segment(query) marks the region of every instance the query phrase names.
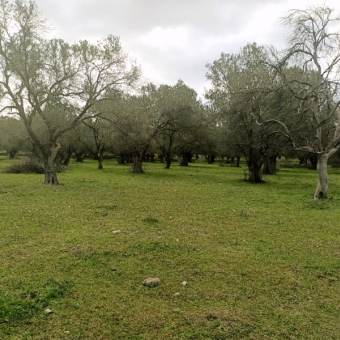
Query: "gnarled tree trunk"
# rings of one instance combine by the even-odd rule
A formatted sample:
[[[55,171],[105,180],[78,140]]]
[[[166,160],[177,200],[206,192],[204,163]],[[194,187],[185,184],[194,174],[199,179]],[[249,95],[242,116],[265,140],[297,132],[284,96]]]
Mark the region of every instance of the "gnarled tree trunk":
[[[327,198],[327,193],[329,181],[328,183],[328,171],[327,166],[329,155],[328,153],[322,153],[317,155],[317,160],[318,160],[317,164],[318,178],[318,182],[316,190],[314,194],[314,198],[315,200],[319,199],[323,199]]]
[[[58,142],[53,143],[51,142],[47,151],[49,151],[47,153],[43,153],[43,160],[45,172],[45,179],[44,183],[48,185],[58,185],[59,183],[57,177],[57,169],[55,165],[55,162],[57,154],[61,147],[61,144]]]

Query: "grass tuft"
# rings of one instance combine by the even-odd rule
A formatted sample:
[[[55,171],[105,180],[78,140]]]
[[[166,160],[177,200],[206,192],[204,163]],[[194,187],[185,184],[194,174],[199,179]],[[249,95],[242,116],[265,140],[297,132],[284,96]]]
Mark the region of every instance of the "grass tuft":
[[[61,283],[51,279],[46,282],[41,288],[34,290],[28,290],[21,292],[18,297],[13,296],[8,293],[2,294],[0,297],[0,322],[4,322],[9,323],[17,321],[22,321],[26,319],[31,318],[36,314],[42,312],[44,308],[56,302],[67,292],[69,285],[66,281]]]

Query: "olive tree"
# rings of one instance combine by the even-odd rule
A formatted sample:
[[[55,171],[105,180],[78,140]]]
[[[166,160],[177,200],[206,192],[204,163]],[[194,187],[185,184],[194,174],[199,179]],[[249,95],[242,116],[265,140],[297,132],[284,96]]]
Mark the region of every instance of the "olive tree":
[[[131,156],[132,164],[131,172],[136,173],[143,173],[143,161],[148,151],[150,150],[155,131],[150,120],[151,114],[149,98],[142,94],[139,93],[135,94],[124,94],[120,96],[112,95],[111,100],[97,107],[106,122],[110,122],[110,132],[107,137],[110,141],[111,147],[116,154]]]
[[[173,86],[161,84],[158,88],[150,86],[146,94],[151,101],[152,117],[151,123],[154,130],[154,139],[160,152],[166,163],[165,169],[169,169],[175,156],[179,157],[181,165],[188,165],[188,161],[192,153],[192,151],[198,144],[201,139],[200,133],[203,123],[203,107],[197,98],[197,93],[191,88],[186,85],[183,81],[180,80]]]
[[[265,117],[273,113],[277,115],[281,114],[281,110],[275,106],[276,100],[276,94],[273,90],[273,72],[266,62],[267,54],[265,47],[254,44],[245,45],[238,54],[230,54],[222,53],[219,59],[208,65],[207,79],[211,81],[211,86],[206,95],[216,113],[219,117],[220,125],[224,128],[226,140],[230,143],[231,148],[237,148],[246,159],[249,171],[247,180],[252,183],[262,183],[262,167],[267,157],[276,157],[278,150],[273,148],[278,139],[278,131],[270,125],[258,125],[255,117],[260,114]]]
[[[46,184],[58,184],[55,161],[58,152],[61,147],[61,136],[85,120],[93,118],[95,114],[92,108],[99,102],[106,100],[106,94],[113,89],[130,87],[138,80],[140,73],[139,68],[129,62],[127,55],[123,51],[118,37],[110,36],[100,41],[96,44],[92,44],[87,41],[81,41],[72,45],[60,39],[45,40],[43,35],[48,26],[33,1],[18,0],[11,2],[4,0],[0,0],[0,90],[3,113],[16,115],[20,116],[44,166]],[[39,137],[39,133],[34,129],[38,119],[44,126],[45,132],[43,140]]]
[[[293,130],[297,125],[290,127],[280,120],[272,119],[263,120],[263,124],[276,124],[282,128],[282,133],[290,139],[295,149],[306,151],[315,155],[317,159],[318,183],[314,195],[314,199],[327,198],[328,182],[328,173],[327,169],[328,159],[340,149],[340,94],[339,90],[340,82],[340,32],[335,30],[336,24],[340,24],[340,16],[327,6],[320,7],[310,7],[305,10],[291,10],[282,19],[284,25],[292,30],[288,40],[289,44],[282,58],[277,58],[277,62],[272,64],[280,81],[288,89],[298,102],[295,112],[295,117],[304,117],[311,131],[306,138],[297,137]]]
[[[16,119],[7,117],[0,117],[0,150],[5,150],[10,158],[14,158],[18,151],[22,151],[24,149],[28,149],[27,142],[29,138],[26,131],[24,126],[21,120]]]

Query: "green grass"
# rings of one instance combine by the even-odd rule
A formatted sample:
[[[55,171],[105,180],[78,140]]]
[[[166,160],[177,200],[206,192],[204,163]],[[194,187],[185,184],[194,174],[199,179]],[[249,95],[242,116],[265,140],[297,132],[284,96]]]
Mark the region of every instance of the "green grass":
[[[17,174],[0,174],[0,339],[212,339],[340,339],[340,230],[339,225],[340,193],[339,170],[330,169],[330,200],[313,202],[312,197],[316,184],[316,172],[304,169],[281,169],[277,176],[266,176],[267,184],[253,185],[243,182],[244,169],[199,163],[183,168],[175,164],[170,170],[164,170],[161,164],[145,164],[146,173],[142,175],[130,174],[129,167],[106,161],[101,172],[95,162],[73,163],[69,171],[59,174],[60,186],[53,187],[43,186],[43,175]],[[159,277],[161,284],[154,288],[145,287],[142,282],[148,277]],[[0,169],[10,164],[8,160],[0,158]],[[43,313],[45,308],[52,309],[52,314]]]

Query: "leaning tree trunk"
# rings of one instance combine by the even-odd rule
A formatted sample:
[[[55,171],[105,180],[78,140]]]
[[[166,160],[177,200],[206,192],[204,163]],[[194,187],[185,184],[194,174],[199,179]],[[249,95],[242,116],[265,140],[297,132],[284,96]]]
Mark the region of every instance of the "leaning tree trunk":
[[[315,200],[328,198],[327,197],[327,193],[329,181],[328,183],[328,171],[327,166],[329,155],[328,153],[322,153],[317,155],[317,160],[318,160],[317,164],[318,178],[318,182],[314,197]]]

